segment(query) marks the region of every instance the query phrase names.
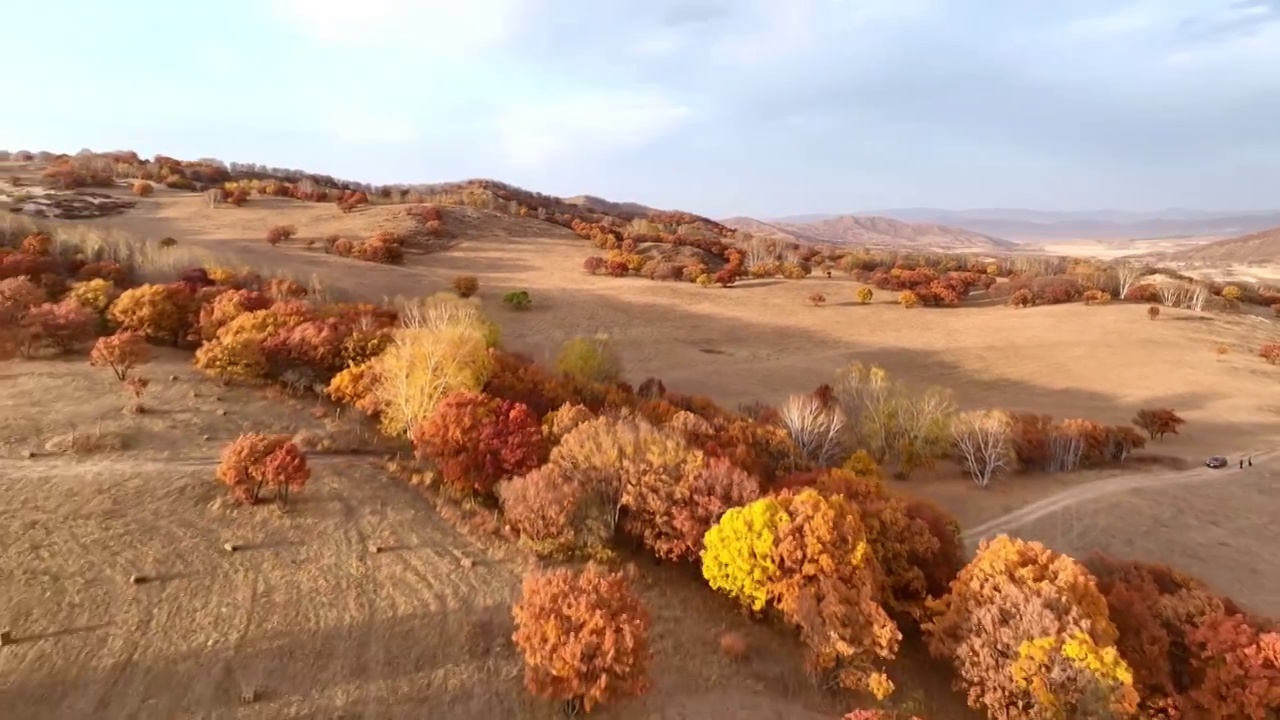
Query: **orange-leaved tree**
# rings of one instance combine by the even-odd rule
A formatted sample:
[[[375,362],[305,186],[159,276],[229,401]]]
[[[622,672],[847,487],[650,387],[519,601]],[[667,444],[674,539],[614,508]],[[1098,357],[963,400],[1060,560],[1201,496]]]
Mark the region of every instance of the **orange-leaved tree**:
[[[741,602],[747,608],[758,613],[772,604],[788,623],[798,628],[808,651],[806,663],[816,676],[830,676],[843,687],[868,691],[882,699],[892,693],[895,686],[877,666],[895,655],[902,635],[879,602],[881,574],[856,506],[841,496],[809,489],[765,498],[729,511],[706,534],[702,573],[711,586]]]
[[[975,558],[958,575],[948,595],[930,605],[934,618],[923,626],[930,654],[950,661],[957,672],[956,687],[966,691],[970,707],[984,709],[993,720],[1127,717],[1136,711],[1137,695],[1133,688],[1132,672],[1115,650],[1117,630],[1109,618],[1106,603],[1092,575],[1077,561],[1036,543],[1000,536],[981,545]]]
[[[260,501],[263,490],[274,490],[277,502],[283,506],[287,503],[289,493],[303,488],[311,475],[305,455],[288,435],[272,435],[257,433],[244,433],[223,449],[216,472],[216,478],[230,489],[233,499],[240,503],[251,505]]]
[[[498,486],[498,491],[504,518],[519,534],[521,543],[539,555],[549,557],[595,557],[607,554],[615,533],[617,509],[617,494],[608,475],[593,471],[571,470],[554,463],[548,463]]]
[[[147,284],[126,290],[117,297],[108,309],[108,318],[122,330],[140,332],[150,339],[177,344],[186,337],[189,329],[194,324],[199,307],[199,302],[187,283],[174,283],[169,285]]]
[[[960,526],[936,507],[922,501],[912,502],[890,491],[879,478],[860,476],[848,470],[829,470],[818,476],[816,489],[844,496],[859,508],[868,539],[885,578],[883,604],[898,622],[918,623],[926,619],[926,601],[942,596],[962,566],[958,531]]]
[[[617,493],[617,507],[626,511],[621,517],[621,529],[663,559],[674,561],[693,561],[700,555],[704,535],[727,509],[753,501],[760,493],[758,480],[726,459],[712,459],[691,446],[679,428],[667,426],[656,426],[638,417],[598,417],[580,422],[564,436],[551,454],[550,460],[572,472],[594,472],[601,484]]]
[[[880,603],[881,572],[857,506],[841,496],[808,489],[778,496],[772,563],[776,570],[768,592],[786,620],[798,628],[807,648],[810,671],[820,675],[831,673],[844,688],[865,690],[882,699],[893,693],[894,686],[878,665],[895,657],[902,634]]]
[[[867,690],[881,700],[893,692],[893,684],[877,665],[896,656],[901,634],[880,603],[881,572],[856,505],[839,496],[808,490],[778,498],[783,511],[778,527],[773,560],[779,572],[772,590],[778,606],[787,620],[798,627],[809,650],[809,666],[815,672],[834,671],[837,681],[845,688]]]
[[[574,710],[589,711],[601,703],[645,692],[649,685],[649,615],[636,595],[626,574],[591,565],[580,571],[564,568],[525,575],[520,600],[512,609],[516,627],[513,638],[524,659],[526,688],[536,695],[564,702]]]

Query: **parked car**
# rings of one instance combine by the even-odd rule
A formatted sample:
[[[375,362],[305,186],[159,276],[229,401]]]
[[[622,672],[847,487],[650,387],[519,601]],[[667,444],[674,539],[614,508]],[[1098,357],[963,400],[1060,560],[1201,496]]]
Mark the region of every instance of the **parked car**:
[[[1212,456],[1205,463],[1208,468],[1218,469],[1227,467],[1229,463],[1228,459],[1223,456]]]

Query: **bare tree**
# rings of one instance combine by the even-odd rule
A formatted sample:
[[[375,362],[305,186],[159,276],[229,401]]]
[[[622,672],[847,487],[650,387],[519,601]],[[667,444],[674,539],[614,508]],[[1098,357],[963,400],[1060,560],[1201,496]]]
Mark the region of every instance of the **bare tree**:
[[[226,192],[221,188],[214,187],[205,191],[204,195],[207,205],[211,208],[216,208],[226,200]]]
[[[1123,298],[1142,275],[1142,269],[1137,265],[1130,263],[1121,263],[1115,267],[1117,281],[1118,297]]]
[[[899,472],[905,477],[918,467],[930,467],[944,452],[948,438],[949,424],[956,408],[949,392],[938,388],[930,388],[921,393],[911,395],[898,389],[894,417],[895,422],[893,446],[899,455]]]
[[[1007,413],[997,410],[966,411],[957,416],[952,425],[952,435],[953,441],[964,462],[965,468],[979,487],[986,488],[999,471],[1009,469],[1013,464],[1012,420]]]
[[[833,388],[837,399],[849,422],[849,428],[857,443],[869,451],[879,462],[883,462],[891,449],[897,421],[896,414],[896,393],[884,369],[876,365],[868,367],[858,363],[853,363],[837,373]]]
[[[1186,288],[1180,284],[1169,282],[1165,282],[1159,284],[1156,288],[1157,295],[1162,305],[1169,307],[1180,307],[1183,303],[1186,292]]]
[[[773,243],[767,239],[752,235],[747,237],[740,247],[743,252],[743,264],[748,271],[753,267],[769,264],[778,260],[776,248]]]
[[[797,394],[789,397],[779,412],[781,423],[797,446],[804,459],[822,467],[827,467],[839,460],[844,445],[842,436],[846,421],[843,411],[836,405],[825,405],[814,394]]]
[[[1204,284],[1196,283],[1189,290],[1186,305],[1187,308],[1193,311],[1199,312],[1203,311],[1207,300],[1209,296],[1209,290]]]
[[[1047,438],[1048,448],[1045,472],[1070,472],[1077,469],[1082,459],[1085,446],[1084,436],[1071,428],[1064,427],[1060,423],[1051,428]]]

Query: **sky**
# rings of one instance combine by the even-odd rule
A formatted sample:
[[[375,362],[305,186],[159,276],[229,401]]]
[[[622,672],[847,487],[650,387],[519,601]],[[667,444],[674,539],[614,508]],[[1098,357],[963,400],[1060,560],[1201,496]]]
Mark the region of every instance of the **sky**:
[[[10,150],[130,149],[185,158],[208,157],[303,169],[366,182],[436,182],[485,176],[555,195],[588,194],[720,217],[746,214],[757,217],[904,207],[1021,207],[1047,210],[1264,209],[1280,204],[1280,0],[282,0],[221,0],[215,3],[60,1],[5,8],[6,103],[0,118],[0,147]]]

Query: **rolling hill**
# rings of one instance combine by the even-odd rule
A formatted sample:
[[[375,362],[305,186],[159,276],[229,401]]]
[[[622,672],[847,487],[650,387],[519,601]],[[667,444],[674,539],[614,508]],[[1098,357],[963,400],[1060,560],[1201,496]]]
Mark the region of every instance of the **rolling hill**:
[[[610,201],[594,195],[579,195],[562,199],[564,202],[606,215],[622,216],[633,215],[642,216],[657,212],[661,212],[656,209],[642,204],[631,202],[620,202]]]
[[[975,232],[1023,242],[1070,239],[1144,239],[1241,235],[1280,226],[1280,212],[1219,212],[1173,209],[1146,213],[1105,210],[1070,212],[1059,212],[996,208],[989,209],[953,210],[930,208],[901,208],[858,212],[857,216],[887,217],[906,222],[963,227]],[[808,222],[833,216],[808,215],[785,219],[781,222]]]
[[[1171,254],[1170,259],[1189,262],[1231,263],[1241,264],[1254,263],[1271,263],[1280,262],[1280,227],[1274,227],[1270,229],[1238,237],[1211,242]]]
[[[965,229],[932,223],[912,223],[885,217],[868,217],[845,215],[818,219],[806,222],[767,222],[746,217],[737,217],[720,220],[723,225],[758,236],[795,242],[828,245],[855,245],[876,247],[936,249],[959,252],[1005,252],[1019,248],[1017,243]]]

